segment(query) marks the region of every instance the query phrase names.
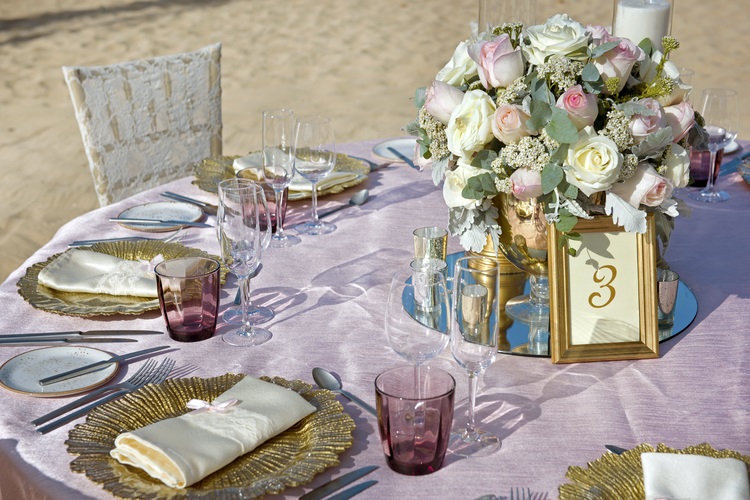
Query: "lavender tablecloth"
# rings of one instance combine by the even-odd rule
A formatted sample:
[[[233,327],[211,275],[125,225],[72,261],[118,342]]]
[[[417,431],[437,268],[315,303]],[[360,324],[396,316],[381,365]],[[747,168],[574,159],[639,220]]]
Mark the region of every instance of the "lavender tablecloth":
[[[603,455],[605,443],[628,447],[643,443],[662,443],[679,448],[706,442],[718,449],[729,448],[750,455],[750,229],[750,187],[734,172],[719,178],[719,185],[733,196],[729,202],[713,205],[686,201],[694,209],[692,218],[679,220],[666,259],[698,297],[698,317],[684,333],[661,345],[661,359],[653,360],[556,365],[545,359],[501,355],[481,379],[478,400],[478,423],[502,438],[502,448],[491,457],[466,459],[449,456],[443,469],[429,476],[409,477],[392,472],[385,464],[375,419],[344,399],[340,400],[356,423],[353,446],[341,455],[341,465],[326,470],[305,487],[287,489],[284,494],[293,498],[354,467],[375,464],[381,468],[368,477],[380,481],[360,498],[474,498],[485,493],[508,494],[510,487],[526,487],[555,496],[569,466],[583,466]],[[411,260],[413,227],[446,224],[447,210],[428,172],[420,172],[398,163],[374,171],[365,185],[372,193],[367,205],[342,211],[330,218],[339,228],[329,236],[303,237],[300,246],[266,253],[261,274],[252,281],[255,301],[275,308],[277,318],[269,324],[275,338],[258,348],[236,348],[223,343],[219,336],[193,345],[173,342],[166,338],[140,338],[139,349],[168,342],[177,350],[169,354],[192,376],[211,377],[231,371],[312,381],[311,368],[321,365],[340,374],[346,388],[374,404],[373,380],[379,372],[404,362],[388,347],[383,328],[385,304],[391,274]],[[70,457],[63,442],[74,423],[41,437],[28,422],[72,398],[41,399],[2,391],[0,398],[0,499],[109,498],[100,486],[69,470]],[[18,295],[16,283],[27,267],[65,249],[73,239],[130,235],[134,233],[107,221],[129,206],[160,199],[159,192],[169,190],[211,201],[216,199],[182,179],[72,220],[0,286],[0,332],[5,333],[128,327],[165,330],[158,311],[136,316],[77,318],[35,310]],[[457,380],[457,422],[465,421],[468,382],[465,374],[446,353],[430,363],[450,371]],[[217,252],[214,229],[191,229],[182,243]],[[374,141],[341,146],[344,152],[382,162],[371,154]],[[308,216],[306,202],[291,204],[288,227]],[[324,208],[345,201],[358,187],[320,199]],[[222,291],[223,308],[229,306],[237,288],[232,278]],[[5,347],[0,349],[0,362],[31,348]],[[105,346],[116,354],[134,350],[132,344]],[[449,251],[460,251],[459,244],[452,239]],[[132,373],[137,365],[122,371]]]

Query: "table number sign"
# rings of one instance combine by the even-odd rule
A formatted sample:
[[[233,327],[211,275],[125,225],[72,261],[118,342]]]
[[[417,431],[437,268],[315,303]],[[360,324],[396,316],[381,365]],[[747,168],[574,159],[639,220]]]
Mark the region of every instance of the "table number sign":
[[[568,239],[564,245],[559,244],[559,233],[550,225],[548,259],[550,286],[550,352],[553,363],[653,358],[658,357],[658,338],[655,231],[653,217],[649,215],[646,234],[629,233],[606,217],[579,221],[573,230],[581,235],[580,240]]]

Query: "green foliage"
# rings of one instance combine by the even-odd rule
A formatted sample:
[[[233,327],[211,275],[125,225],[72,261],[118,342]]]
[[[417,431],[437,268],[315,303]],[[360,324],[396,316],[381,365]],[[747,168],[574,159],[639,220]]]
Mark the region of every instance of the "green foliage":
[[[560,143],[575,143],[578,139],[578,130],[569,118],[568,114],[565,110],[555,107],[551,107],[551,111],[552,115],[550,120],[545,129],[549,136],[554,140]]]
[[[560,183],[564,178],[564,173],[562,168],[559,165],[552,163],[546,165],[541,174],[542,188],[544,194],[547,194],[553,191]]]
[[[593,60],[597,58],[609,51],[618,46],[619,42],[617,41],[611,41],[597,46],[590,50],[590,56]],[[583,79],[586,80],[586,78],[582,75]]]
[[[527,120],[526,124],[529,129],[534,131],[541,130],[548,124],[552,116],[552,106],[545,102],[532,100],[530,105],[531,117]]]
[[[478,152],[472,160],[471,165],[473,167],[485,170],[492,170],[492,162],[498,157],[498,153],[495,150],[485,149]]]
[[[483,173],[469,178],[467,184],[462,191],[462,196],[467,199],[481,199],[487,197],[491,197],[498,194],[492,175],[489,173]]]
[[[416,89],[415,93],[414,102],[417,109],[421,109],[424,106],[426,97],[426,87],[421,87]]]
[[[556,228],[560,231],[564,233],[569,233],[578,222],[578,218],[571,214],[566,210],[561,210],[559,215],[559,219],[556,223]]]
[[[661,155],[664,151],[673,141],[673,133],[671,127],[668,126],[646,136],[646,137],[643,141],[632,148],[632,152],[641,159],[646,158],[655,158]]]
[[[537,101],[551,105],[554,105],[555,101],[554,95],[549,89],[547,83],[544,79],[535,78],[531,80],[530,88],[530,92],[533,100]]]

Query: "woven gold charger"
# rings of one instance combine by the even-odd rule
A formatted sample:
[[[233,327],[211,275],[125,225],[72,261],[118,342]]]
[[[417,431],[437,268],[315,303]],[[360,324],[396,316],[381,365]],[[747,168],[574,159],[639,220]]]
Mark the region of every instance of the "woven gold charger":
[[[694,446],[689,446],[681,450],[671,448],[663,444],[658,444],[656,448],[648,444],[642,444],[619,455],[608,452],[598,459],[588,463],[586,468],[575,466],[569,467],[566,476],[572,483],[563,484],[559,488],[559,499],[564,500],[575,500],[609,498],[645,498],[645,491],[643,479],[643,471],[641,463],[641,454],[650,452],[700,455],[717,458],[734,458],[744,461],[750,469],[750,457],[731,450],[716,450],[707,443]]]
[[[136,315],[151,310],[159,310],[159,300],[154,298],[85,293],[65,292],[46,287],[38,283],[38,276],[41,271],[61,254],[55,254],[46,261],[34,264],[28,268],[25,275],[17,282],[18,292],[29,304],[38,309],[59,314],[86,317],[91,316],[121,314]],[[118,257],[127,260],[136,260],[143,259],[149,261],[160,254],[165,259],[193,256],[211,257],[221,262],[220,258],[198,249],[187,247],[179,243],[154,240],[134,241],[104,242],[92,245],[89,250]],[[222,284],[224,283],[228,270],[222,262],[220,271]]]
[[[120,433],[133,430],[163,419],[175,417],[188,412],[186,404],[190,399],[213,400],[243,378],[243,374],[227,374],[213,378],[170,379],[159,385],[150,385],[93,410],[84,423],[72,429],[66,442],[70,454],[78,456],[71,463],[71,471],[82,473],[114,495],[121,498],[244,498],[255,498],[268,494],[278,494],[286,488],[306,484],[326,468],[339,463],[338,455],[353,444],[354,422],[329,390],[316,389],[301,380],[289,381],[279,377],[259,377],[264,380],[297,392],[318,409],[286,431],[195,484],[185,489],[172,489],[139,469],[121,464],[109,456],[109,452],[114,446],[114,440]]]
[[[234,177],[235,173],[233,161],[241,156],[223,156],[218,158],[206,158],[193,169],[196,179],[192,182],[204,191],[216,194],[218,190],[218,183],[223,180]],[[326,189],[318,190],[318,197],[322,196],[339,193],[348,188],[359,184],[366,180],[370,170],[369,164],[341,153],[337,153],[336,158],[335,172],[353,172],[359,174],[357,178],[350,181],[335,185]],[[288,198],[291,202],[312,197],[311,192],[295,191],[289,190]]]

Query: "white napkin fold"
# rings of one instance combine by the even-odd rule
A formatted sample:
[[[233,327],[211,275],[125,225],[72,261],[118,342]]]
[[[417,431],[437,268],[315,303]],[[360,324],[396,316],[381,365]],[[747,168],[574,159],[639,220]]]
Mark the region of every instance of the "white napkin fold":
[[[183,488],[191,485],[292,426],[300,420],[315,411],[315,407],[294,391],[246,375],[241,381],[213,401],[212,405],[238,400],[233,406],[211,410],[199,410],[174,418],[163,420],[139,429],[121,434],[115,440],[115,447],[109,454],[122,463],[139,467],[153,477],[174,488]]]
[[[38,282],[47,287],[60,291],[132,296],[153,298],[157,298],[157,289],[153,266],[156,260],[161,260],[160,256],[150,262],[125,260],[114,256],[83,249],[70,249],[59,256],[41,270],[38,276]]]
[[[353,180],[357,178],[358,174],[354,172],[335,171],[330,173],[323,179],[317,182],[318,190],[324,190]],[[234,160],[233,165],[235,172],[247,168],[257,168],[262,166],[262,157],[260,151]],[[295,173],[289,185],[289,190],[296,192],[312,192],[312,183],[300,175]],[[258,176],[255,180],[261,180]]]
[[[665,499],[684,500],[718,500],[741,499],[746,500],[750,498],[750,488],[748,484],[748,468],[743,461],[732,458],[716,458],[697,455],[662,453],[642,453],[641,458],[643,469],[645,491],[647,500]]]

